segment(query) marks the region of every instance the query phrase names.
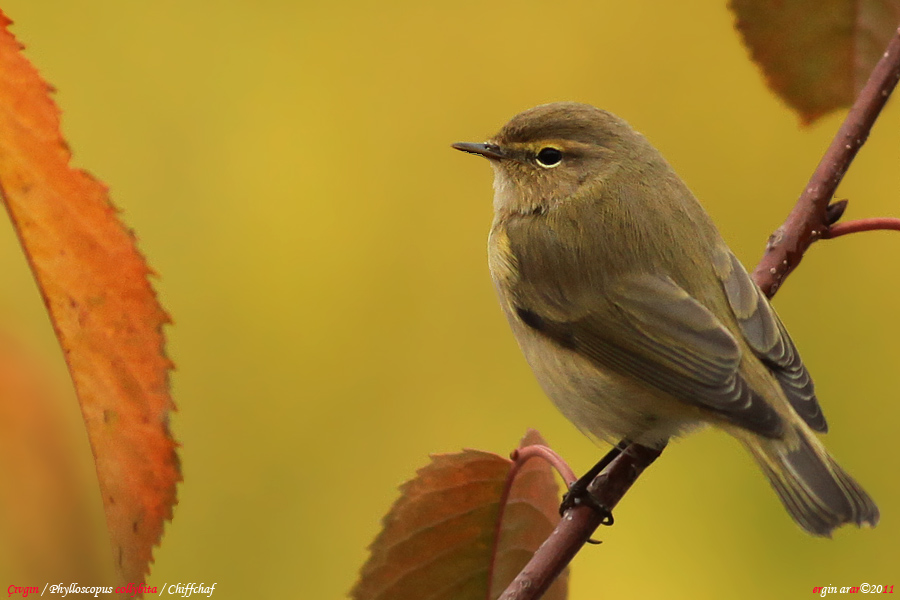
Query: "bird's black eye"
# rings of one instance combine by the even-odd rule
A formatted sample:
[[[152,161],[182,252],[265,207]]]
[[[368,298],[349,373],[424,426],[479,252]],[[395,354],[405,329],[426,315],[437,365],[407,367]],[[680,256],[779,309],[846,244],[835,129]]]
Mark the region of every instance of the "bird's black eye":
[[[545,147],[539,151],[536,158],[539,165],[545,168],[551,168],[559,165],[562,159],[563,155],[559,149],[552,147]]]

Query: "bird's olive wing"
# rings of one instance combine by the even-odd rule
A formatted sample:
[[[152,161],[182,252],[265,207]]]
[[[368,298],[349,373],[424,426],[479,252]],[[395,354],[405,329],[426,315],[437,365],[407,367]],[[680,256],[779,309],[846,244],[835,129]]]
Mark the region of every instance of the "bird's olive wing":
[[[560,344],[590,359],[599,366],[631,377],[645,384],[668,393],[682,401],[709,410],[738,425],[768,437],[779,437],[782,430],[782,420],[776,412],[739,374],[741,350],[733,336],[714,315],[668,277],[640,275],[621,279],[606,292],[607,304],[595,312],[576,310],[573,321],[539,314],[533,307],[516,306],[517,313],[526,324]]]
[[[762,292],[753,282],[742,265],[730,251],[722,249],[717,256],[715,268],[724,288],[727,298],[745,339],[754,352],[776,377],[795,411],[814,431],[827,432],[827,424],[816,397],[813,382],[798,353],[789,335]]]

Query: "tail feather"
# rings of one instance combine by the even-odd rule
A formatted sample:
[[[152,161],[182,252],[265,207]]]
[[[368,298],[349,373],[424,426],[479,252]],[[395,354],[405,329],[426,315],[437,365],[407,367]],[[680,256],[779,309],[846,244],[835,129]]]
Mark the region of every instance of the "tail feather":
[[[835,528],[848,523],[875,527],[879,519],[879,511],[874,502],[861,486],[832,459],[818,441],[804,428],[796,428],[797,437],[790,441],[761,439],[743,441],[759,464],[790,515],[800,526],[811,534],[829,537]]]

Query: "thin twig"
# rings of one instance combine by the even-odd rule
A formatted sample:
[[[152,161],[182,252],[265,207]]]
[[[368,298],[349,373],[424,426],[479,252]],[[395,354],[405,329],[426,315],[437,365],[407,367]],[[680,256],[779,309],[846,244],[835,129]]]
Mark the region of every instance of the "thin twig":
[[[549,537],[499,598],[499,600],[526,600],[539,598],[565,568],[577,552],[587,541],[592,533],[605,517],[590,507],[582,505],[568,510]],[[645,468],[659,456],[659,452],[633,443],[609,465],[591,484],[590,490],[604,506],[612,510]]]
[[[900,31],[891,40],[885,52],[873,70],[869,78],[784,224],[775,231],[770,238],[764,255],[752,275],[760,287],[771,298],[789,273],[799,264],[804,253],[812,243],[824,235],[828,227],[827,207],[847,169],[866,139],[875,121],[900,78]]]
[[[754,280],[770,298],[799,263],[804,253],[813,242],[825,236],[829,225],[828,206],[838,185],[859,149],[865,141],[877,117],[900,78],[900,30],[892,39],[803,192],[785,222],[770,238],[765,254],[753,274]],[[579,506],[568,511],[555,530],[501,596],[499,600],[537,600],[601,524],[603,516],[589,507]],[[614,507],[638,477],[660,454],[655,450],[632,444],[608,466],[591,485],[591,491],[608,509]],[[842,229],[837,225],[831,225],[831,238]]]
[[[868,231],[883,230],[891,230],[900,231],[900,218],[871,218],[855,220],[836,224],[828,228],[822,236],[825,239],[830,239],[853,233]]]

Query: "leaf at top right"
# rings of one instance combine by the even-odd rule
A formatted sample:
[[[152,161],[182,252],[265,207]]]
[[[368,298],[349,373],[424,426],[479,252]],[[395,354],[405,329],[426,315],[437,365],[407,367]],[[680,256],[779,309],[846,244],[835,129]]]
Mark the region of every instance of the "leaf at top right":
[[[730,7],[736,18],[736,26],[756,63],[760,65],[770,88],[796,111],[805,126],[835,109],[850,106],[866,82],[871,71],[900,25],[900,0],[730,0]]]

